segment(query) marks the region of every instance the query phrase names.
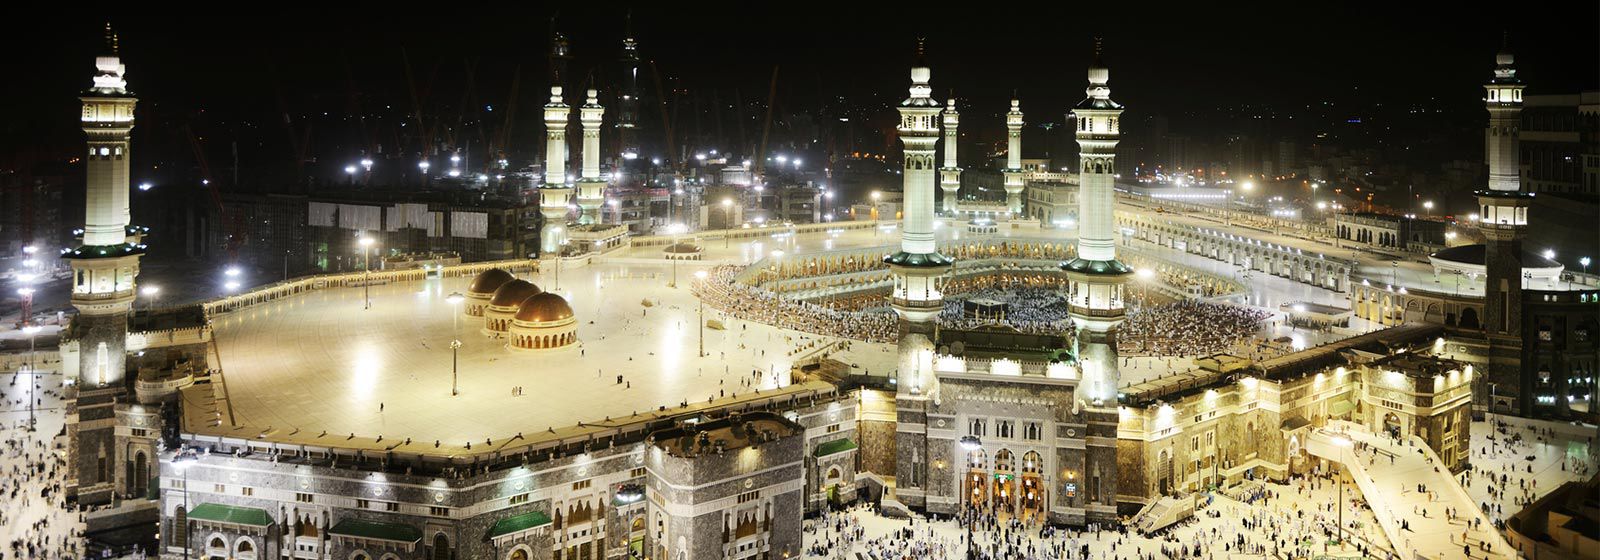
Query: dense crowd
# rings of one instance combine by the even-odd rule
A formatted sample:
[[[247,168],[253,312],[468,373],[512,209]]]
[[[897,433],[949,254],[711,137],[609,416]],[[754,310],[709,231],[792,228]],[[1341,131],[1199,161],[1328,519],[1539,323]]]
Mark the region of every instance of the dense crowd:
[[[1268,312],[1253,308],[1192,300],[1179,302],[1147,308],[1137,313],[1130,314],[1119,330],[1118,350],[1122,356],[1201,356],[1226,350],[1257,332],[1261,322],[1271,316]]]
[[[0,418],[4,418],[5,436],[3,452],[0,458],[0,538],[4,538],[4,549],[0,551],[0,560],[29,558],[64,559],[83,558],[84,526],[83,513],[67,508],[65,486],[67,465],[60,452],[62,444],[56,437],[61,425],[60,420],[41,422],[37,431],[28,431],[27,403],[32,399],[36,408],[54,411],[60,405],[59,376],[41,375],[30,393],[26,384],[31,381],[29,376],[13,374],[10,385],[0,392]],[[56,387],[45,387],[45,380],[53,380]]]
[[[1053,288],[1033,287],[1025,286],[995,286],[960,292],[946,299],[939,319],[941,327],[951,329],[971,329],[996,323],[1010,326],[1022,332],[1037,334],[1063,334],[1071,337],[1073,329],[1068,300]],[[1002,317],[973,317],[967,315],[964,306],[969,300],[988,300],[1006,305]]]
[[[897,336],[897,320],[892,311],[885,310],[857,312],[843,311],[816,304],[783,298],[770,291],[740,283],[735,278],[742,268],[729,265],[719,265],[709,270],[706,278],[693,284],[694,294],[708,305],[738,319],[751,321],[804,332],[875,342],[891,342]]]

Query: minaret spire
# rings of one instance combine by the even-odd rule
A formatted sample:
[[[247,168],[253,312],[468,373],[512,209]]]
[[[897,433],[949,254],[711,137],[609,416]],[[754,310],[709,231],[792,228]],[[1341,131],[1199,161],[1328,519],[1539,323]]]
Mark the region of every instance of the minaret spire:
[[[1023,216],[1022,196],[1025,186],[1024,174],[1021,165],[1022,148],[1021,137],[1024,124],[1024,116],[1014,90],[1010,105],[1010,109],[1006,116],[1007,138],[1008,142],[1007,165],[1003,172],[1008,211],[1013,218]]]
[[[942,210],[945,215],[956,215],[962,170],[959,165],[958,154],[958,131],[960,116],[957,110],[953,88],[942,116],[944,139],[944,155],[943,166],[940,170],[940,186],[944,196]]]
[[[96,58],[92,86],[81,94],[82,110],[78,121],[87,137],[85,215],[81,245],[62,254],[74,270],[70,300],[78,312],[62,345],[68,375],[76,376],[79,410],[104,407],[105,411],[125,394],[127,323],[137,291],[135,282],[144,250],[141,228],[129,227],[130,137],[137,99],[126,89],[125,68],[118,55],[117,36],[109,23],[105,26],[105,54]],[[113,441],[112,425],[85,417],[70,424],[74,449],[68,471],[76,473],[76,494],[81,505],[110,503],[116,480],[112,473],[96,466],[109,459],[102,453]]]
[[[1120,132],[1119,120],[1123,107],[1111,99],[1108,84],[1109,71],[1097,56],[1088,69],[1087,97],[1071,110],[1078,123],[1076,137],[1080,147],[1079,178],[1079,230],[1076,258],[1061,265],[1068,278],[1068,297],[1074,322],[1078,327],[1078,360],[1083,381],[1078,390],[1079,398],[1095,408],[1114,407],[1118,378],[1116,355],[1116,331],[1125,316],[1125,284],[1133,270],[1117,260],[1113,226],[1115,161]],[[1096,40],[1096,52],[1100,52],[1100,42]]]
[[[598,224],[600,208],[603,202],[605,184],[601,177],[600,131],[605,110],[599,102],[597,90],[593,88],[592,75],[585,103],[580,108],[580,121],[582,128],[582,168],[577,190],[577,199],[582,212],[580,222],[584,224]]]
[[[1489,174],[1487,188],[1476,192],[1481,212],[1479,227],[1486,239],[1485,265],[1486,285],[1484,327],[1491,334],[1517,335],[1521,328],[1521,291],[1526,280],[1521,277],[1522,242],[1528,222],[1528,211],[1532,195],[1523,191],[1520,182],[1520,126],[1524,84],[1517,76],[1514,57],[1503,38],[1502,46],[1496,57],[1492,77],[1485,85],[1485,104],[1489,117],[1485,133]]]
[[[903,171],[903,205],[904,211],[900,250],[884,258],[895,274],[894,307],[901,319],[899,390],[917,393],[930,389],[933,323],[942,306],[942,281],[953,260],[937,252],[933,228],[936,177],[935,150],[940,134],[938,122],[941,104],[931,97],[930,70],[926,64],[924,43],[919,38],[910,78],[909,96],[899,105],[900,121],[897,131],[904,146]]]
[[[542,255],[555,255],[560,253],[565,235],[566,218],[571,190],[566,184],[567,137],[566,133],[571,107],[563,102],[563,88],[559,85],[552,85],[550,100],[544,107],[544,119],[547,135],[544,185],[540,188],[541,214],[544,219],[540,234]]]

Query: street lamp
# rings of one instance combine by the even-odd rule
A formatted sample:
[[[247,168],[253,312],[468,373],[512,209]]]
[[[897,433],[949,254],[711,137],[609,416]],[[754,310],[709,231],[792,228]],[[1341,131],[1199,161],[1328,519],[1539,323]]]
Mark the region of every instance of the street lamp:
[[[31,317],[31,308],[33,296],[35,289],[27,285],[33,278],[31,274],[22,274],[18,275],[19,281],[25,285],[17,290],[20,297],[22,316],[22,324],[25,326],[29,324]]]
[[[446,297],[446,301],[451,304],[451,311],[453,322],[453,338],[449,345],[452,350],[452,396],[458,395],[458,351],[462,344],[459,338],[459,313],[458,309],[459,305],[464,299],[463,293],[453,292]]]
[[[705,356],[704,343],[704,338],[705,322],[703,317],[704,305],[704,296],[698,298],[699,304],[697,314],[697,318],[699,326],[699,356],[703,358]],[[697,270],[694,274],[696,280],[702,283],[706,280],[708,273],[704,270]]]
[[[34,325],[28,325],[23,327],[23,331],[28,335],[30,348],[28,369],[29,373],[29,421],[27,431],[31,432],[35,431],[35,418],[34,401],[35,403],[34,388],[37,383],[37,375],[35,363],[35,334],[40,331],[41,327]]]
[[[364,263],[363,280],[365,306],[364,309],[370,309],[370,248],[375,242],[371,237],[361,237],[359,243],[363,250]]]
[[[189,505],[188,468],[197,463],[199,458],[181,447],[175,454],[171,464],[183,478],[184,499],[183,503],[184,523],[183,533],[184,545],[184,560],[190,559],[191,547],[190,543],[191,539],[189,519]]]
[[[158,286],[151,285],[141,288],[141,294],[147,297],[149,301],[147,305],[147,311],[153,310],[154,304],[160,289]]]
[[[970,504],[968,504],[965,513],[967,520],[967,528],[968,558],[977,558],[976,549],[973,537],[973,527],[975,523],[975,515]],[[967,435],[959,439],[959,444],[961,448],[969,453],[981,448],[981,440],[975,435]],[[971,500],[970,493],[966,499]]]

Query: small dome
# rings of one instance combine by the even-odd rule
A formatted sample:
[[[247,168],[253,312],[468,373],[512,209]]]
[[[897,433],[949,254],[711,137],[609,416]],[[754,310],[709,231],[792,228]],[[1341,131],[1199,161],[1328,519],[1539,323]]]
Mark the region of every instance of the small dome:
[[[545,323],[569,319],[574,316],[573,310],[564,298],[553,293],[543,292],[526,299],[523,303],[515,316],[515,320],[529,322]]]
[[[493,293],[503,285],[515,279],[513,275],[503,269],[497,268],[492,268],[479,273],[473,280],[468,287],[468,291],[474,293],[486,294]]]
[[[495,307],[514,307],[530,297],[543,293],[541,289],[535,285],[524,280],[513,280],[502,285],[495,290],[489,304]]]

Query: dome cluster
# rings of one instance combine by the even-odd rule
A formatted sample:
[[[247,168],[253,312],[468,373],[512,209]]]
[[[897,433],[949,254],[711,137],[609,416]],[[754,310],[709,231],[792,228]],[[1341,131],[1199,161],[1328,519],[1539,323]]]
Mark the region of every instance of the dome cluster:
[[[464,313],[470,317],[482,317],[484,322],[480,332],[492,338],[508,338],[512,350],[543,350],[564,348],[576,344],[576,321],[573,310],[566,300],[557,294],[546,292],[533,283],[516,278],[503,269],[489,269],[479,274],[469,285]]]

